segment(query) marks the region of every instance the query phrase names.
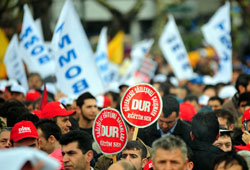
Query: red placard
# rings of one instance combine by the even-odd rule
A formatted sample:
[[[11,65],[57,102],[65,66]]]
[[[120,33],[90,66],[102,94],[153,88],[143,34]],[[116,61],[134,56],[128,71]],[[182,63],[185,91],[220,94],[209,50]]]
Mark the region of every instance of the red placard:
[[[126,126],[121,116],[118,111],[114,109],[109,108],[107,109],[102,109],[101,111],[96,117],[94,121],[93,127],[93,131],[92,132],[95,140],[98,144],[102,152],[106,154],[113,154],[118,153],[123,150],[126,145],[127,141],[127,131]]]
[[[154,123],[159,117],[161,113],[162,107],[162,101],[161,97],[157,91],[156,92],[155,88],[148,84],[142,83],[143,84],[138,84],[128,88],[123,97],[120,104],[121,106],[121,110],[123,118],[130,124],[133,126],[140,128],[146,127]]]

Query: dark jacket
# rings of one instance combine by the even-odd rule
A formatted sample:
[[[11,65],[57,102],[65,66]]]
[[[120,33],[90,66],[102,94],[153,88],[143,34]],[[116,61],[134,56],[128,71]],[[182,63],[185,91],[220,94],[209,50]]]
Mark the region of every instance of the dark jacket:
[[[210,144],[201,141],[195,140],[193,140],[190,146],[193,152],[193,158],[194,166],[193,170],[213,170],[213,163],[215,159],[219,154],[223,153],[223,151],[219,148]]]
[[[157,122],[155,122],[155,123],[148,127],[147,128],[139,129],[138,137],[147,145],[150,146],[152,146],[152,143],[157,139],[161,137],[160,131],[158,130],[157,129]],[[177,119],[177,124],[172,135],[178,136],[179,137],[185,141],[187,145],[189,145],[191,141],[190,133],[191,129],[191,126],[187,123],[179,119],[178,121]]]
[[[243,114],[239,112],[238,108],[239,98],[239,94],[237,93],[232,97],[233,98],[229,100],[224,103],[223,104],[222,108],[226,110],[227,110],[233,114],[235,120],[236,120]]]

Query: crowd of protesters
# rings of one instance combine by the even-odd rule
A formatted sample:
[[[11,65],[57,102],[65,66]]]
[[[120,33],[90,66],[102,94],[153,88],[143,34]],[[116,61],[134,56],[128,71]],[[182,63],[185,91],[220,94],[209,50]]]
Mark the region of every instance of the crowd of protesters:
[[[117,169],[132,170],[153,169],[158,170],[170,168],[181,170],[202,170],[237,169],[246,170],[250,162],[250,74],[239,73],[234,82],[227,84],[206,85],[196,80],[182,82],[177,85],[170,78],[163,75],[156,76],[150,83],[160,94],[163,103],[162,112],[156,122],[148,127],[139,129],[136,140],[132,140],[136,128],[127,123],[128,135],[128,141],[126,146],[117,156],[118,162],[114,162],[112,156],[102,154],[93,137],[92,130],[95,117],[102,108],[115,108],[120,112],[120,101],[127,88],[133,84],[123,83],[118,87],[98,96],[94,96],[89,92],[85,92],[77,97],[69,97],[57,92],[53,86],[47,86],[47,103],[42,107],[44,94],[43,81],[37,72],[28,75],[29,92],[26,92],[24,88],[15,81],[9,81],[5,83],[0,83],[0,158],[4,165],[0,165],[0,169],[13,166],[17,160],[22,160],[17,169],[39,169],[46,166],[58,169],[73,170],[87,170],[94,169],[98,170]],[[39,162],[34,162],[32,157],[24,156],[29,153],[29,148],[33,148],[34,155],[42,155]],[[57,166],[52,166],[51,160],[57,160]],[[44,153],[50,156],[46,159],[42,157]],[[20,150],[21,157],[18,150],[25,146],[25,150]],[[16,148],[15,153],[10,152]],[[9,159],[12,153],[13,158]]]

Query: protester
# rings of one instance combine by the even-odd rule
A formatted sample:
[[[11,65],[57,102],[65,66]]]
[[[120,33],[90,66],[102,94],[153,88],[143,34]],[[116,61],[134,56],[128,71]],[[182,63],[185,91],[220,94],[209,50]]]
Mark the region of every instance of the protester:
[[[145,146],[144,146],[140,143],[136,141],[128,141],[127,145],[126,145],[121,154],[121,160],[127,160],[129,161],[135,166],[136,170],[142,170],[147,163],[148,161],[146,155],[147,157],[147,151]]]
[[[218,147],[225,152],[229,152],[233,150],[233,146],[231,137],[230,133],[232,133],[232,131],[222,128],[220,130],[220,135],[213,144],[214,146]]]
[[[231,100],[229,100],[223,104],[223,108],[227,110],[232,112],[234,116],[235,120],[243,114],[238,110],[239,96],[241,94],[245,92],[250,92],[250,75],[246,74],[240,74],[236,82],[235,87],[237,89],[237,93],[233,96]]]
[[[241,156],[236,154],[237,153],[231,152],[227,152],[222,154],[217,157],[216,158],[214,162],[213,169],[216,170],[248,170],[248,167],[246,162]]]
[[[41,119],[36,125],[39,137],[39,139],[40,149],[42,150],[59,161],[61,164],[61,168],[59,169],[64,169],[62,158],[62,153],[61,146],[59,142],[59,141],[61,137],[61,130],[53,120],[45,119]]]
[[[22,102],[25,101],[26,91],[23,86],[16,84],[18,85],[12,85],[10,89],[11,93],[11,99],[17,100]]]
[[[234,118],[231,112],[227,110],[223,109],[216,109],[218,110],[214,110],[214,112],[216,115],[217,116],[220,127],[225,128],[232,131],[234,128]]]
[[[35,148],[39,149],[40,148],[38,138],[39,138],[36,127],[35,126],[31,121],[22,121],[15,124],[11,131],[10,137],[10,141],[11,141],[13,147],[24,146],[32,147]]]
[[[76,111],[75,110],[67,111],[63,105],[59,102],[50,102],[46,104],[40,115],[37,115],[41,118],[39,119],[54,119],[57,125],[60,127],[62,134],[68,133],[70,131],[70,127],[72,126],[71,122],[69,120],[69,116],[75,114]]]
[[[183,121],[179,119],[179,103],[173,96],[169,95],[163,98],[163,107],[162,112],[157,122],[146,128],[140,129],[138,135],[139,137],[146,145],[151,146],[153,142],[154,141],[159,138],[165,135],[166,134],[172,134],[181,137],[188,145],[191,141],[190,135],[190,125]]]
[[[200,109],[201,108],[198,101],[198,97],[195,95],[189,94],[184,98],[184,102],[185,102],[189,103],[194,106],[196,114]]]
[[[220,97],[216,96],[212,96],[214,97],[210,97],[208,101],[208,106],[210,106],[211,107],[213,111],[219,109],[221,109],[223,104],[223,101]]]
[[[112,165],[107,169],[109,170],[136,170],[135,166],[129,161],[125,160],[121,160],[117,162]]]
[[[41,89],[43,82],[41,76],[37,73],[30,73],[28,76],[28,85],[30,90],[36,90]]]
[[[62,149],[63,161],[65,170],[73,170],[77,169],[86,170],[93,170],[93,169],[90,165],[90,163],[93,158],[92,143],[92,139],[90,135],[87,132],[79,130],[74,130],[63,135],[60,140],[60,144],[62,145]]]
[[[216,115],[212,112],[200,112],[195,115],[191,123],[192,128],[191,129],[191,136],[193,141],[192,142],[190,146],[194,154],[193,158],[194,166],[194,170],[212,170],[213,168],[211,162],[213,162],[216,156],[223,152],[222,150],[217,147],[212,145],[219,135],[219,124]]]
[[[186,170],[187,166],[187,147],[184,141],[181,139],[172,135],[167,135],[158,139],[153,143],[152,148],[152,158],[153,166],[154,170],[171,169]]]
[[[0,132],[0,149],[9,148],[12,146],[10,140],[10,134],[11,128],[6,127],[6,128],[1,129]]]
[[[78,123],[79,125],[80,130],[86,131],[86,132],[92,136],[93,139],[92,132],[92,128],[94,120],[97,114],[97,106],[96,99],[91,93],[87,92],[86,92],[82,94],[77,98],[77,102],[78,110],[80,110],[80,115]]]

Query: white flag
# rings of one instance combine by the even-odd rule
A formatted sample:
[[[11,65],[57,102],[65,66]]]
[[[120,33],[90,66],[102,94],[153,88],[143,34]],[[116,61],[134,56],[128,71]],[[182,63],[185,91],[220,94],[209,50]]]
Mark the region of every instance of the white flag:
[[[36,72],[40,74],[42,78],[44,78],[51,75],[54,75],[55,71],[55,64],[48,52],[48,51],[37,28],[27,5],[25,5],[24,8],[24,16],[21,34],[20,35],[20,48],[22,52],[23,58],[28,68],[29,72]]]
[[[58,89],[64,93],[69,96],[78,95],[86,91],[90,91],[93,95],[97,95],[104,92],[104,89],[102,81],[98,73],[97,67],[96,67],[92,50],[88,40],[85,32],[80,22],[80,20],[74,8],[71,0],[67,0],[60,15],[53,37],[52,42],[52,46],[56,63],[56,70],[57,85]]]
[[[141,66],[144,59],[146,55],[149,51],[154,42],[153,38],[148,40],[144,40],[137,43],[132,47],[131,56],[131,64],[130,66],[121,80],[121,83],[123,83],[127,81],[136,71],[139,71],[140,66]]]
[[[159,45],[162,51],[165,58],[171,66],[172,67],[176,77],[180,80],[187,79],[191,79],[193,75],[193,71],[191,66],[190,65],[188,56],[183,42],[177,27],[173,16],[169,16],[169,20],[164,29],[159,41]]]
[[[219,69],[215,76],[213,78],[213,82],[215,83],[222,82],[227,83],[231,81],[232,77],[232,48],[230,32],[231,32],[230,13],[230,3],[228,2],[218,10],[210,20],[209,22],[202,27],[202,31],[205,38],[208,43],[213,46],[213,47],[216,51],[218,53],[219,59]]]
[[[105,28],[102,28],[99,38],[99,39],[95,55],[95,61],[100,75],[102,79],[106,90],[108,89],[108,85],[111,83],[112,79],[111,75],[111,71],[109,67],[109,63],[110,63],[107,57],[107,27],[103,27]]]
[[[15,34],[12,38],[5,54],[4,61],[5,66],[6,64],[7,74],[9,79],[14,79],[20,82],[23,87],[24,87],[27,92],[28,89],[28,85],[25,71],[23,63],[21,57],[19,53],[19,48],[17,35]]]

